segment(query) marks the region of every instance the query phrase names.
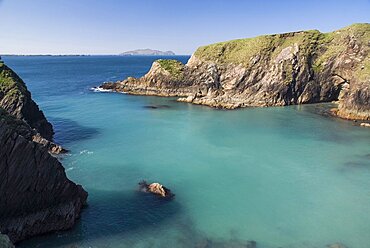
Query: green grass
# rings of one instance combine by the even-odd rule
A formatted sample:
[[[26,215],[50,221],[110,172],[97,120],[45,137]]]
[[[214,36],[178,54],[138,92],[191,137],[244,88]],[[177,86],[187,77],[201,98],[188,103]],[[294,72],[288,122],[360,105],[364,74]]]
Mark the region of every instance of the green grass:
[[[275,59],[284,48],[298,46],[299,48],[298,56],[301,58],[310,59],[314,58],[313,68],[314,72],[318,73],[322,71],[328,61],[346,50],[346,40],[349,36],[353,36],[363,44],[366,50],[367,45],[370,40],[370,24],[366,23],[364,24],[355,24],[330,33],[322,33],[317,30],[313,30],[281,34],[260,36],[253,38],[241,39],[217,43],[201,47],[196,50],[195,55],[198,59],[205,61],[210,61],[222,64],[229,63],[237,65],[241,65],[247,68],[253,66],[252,61],[256,58],[260,58],[258,65]],[[357,72],[362,75],[368,73],[368,65],[365,65],[366,68]]]
[[[183,76],[183,70],[184,66],[180,61],[169,59],[160,59],[155,62],[158,62],[163,69],[170,73],[171,76],[178,80],[181,80]]]
[[[196,50],[195,55],[198,58],[207,61],[214,61],[220,63],[226,63],[241,64],[247,66],[249,65],[251,59],[255,56],[263,52],[267,52],[271,49],[274,42],[274,36],[259,36],[259,37],[222,42],[206,46],[201,47]]]
[[[317,69],[317,73],[323,70],[327,62],[344,52],[347,48],[346,41],[349,37],[352,37],[361,43],[364,44],[363,48],[368,50],[367,45],[370,40],[370,24],[354,24],[350,26],[344,28],[330,33],[326,33],[322,34],[320,41],[321,44],[324,49],[324,51],[317,57],[313,66],[314,70]],[[366,70],[362,70],[358,72],[360,73],[366,72]]]
[[[15,99],[21,97],[27,91],[24,82],[10,69],[3,63],[0,63],[0,92],[3,92],[4,96],[10,98]]]
[[[284,48],[295,45],[298,45],[300,49],[299,51],[305,53],[311,51],[313,46],[315,46],[317,41],[319,38],[321,33],[316,30],[309,30],[311,31],[306,31],[283,34],[270,35],[260,36],[253,38],[242,39],[222,42],[198,48],[194,55],[198,58],[207,61],[215,61],[221,63],[230,63],[238,65],[240,64],[246,67],[250,66],[253,59],[258,56],[263,58],[274,59]]]

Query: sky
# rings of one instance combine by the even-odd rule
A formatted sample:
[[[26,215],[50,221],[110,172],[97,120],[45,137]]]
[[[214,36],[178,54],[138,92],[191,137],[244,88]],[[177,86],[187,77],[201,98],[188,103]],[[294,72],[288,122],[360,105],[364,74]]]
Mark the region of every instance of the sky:
[[[253,37],[259,35],[311,29],[317,29],[323,32],[329,32],[356,23],[370,22],[370,0],[313,0],[309,1],[291,0],[184,0],[180,1],[170,0],[30,0],[0,0],[0,54],[117,54],[125,51],[143,48],[163,50],[171,50],[178,54],[192,54],[197,47],[216,42],[240,38]]]

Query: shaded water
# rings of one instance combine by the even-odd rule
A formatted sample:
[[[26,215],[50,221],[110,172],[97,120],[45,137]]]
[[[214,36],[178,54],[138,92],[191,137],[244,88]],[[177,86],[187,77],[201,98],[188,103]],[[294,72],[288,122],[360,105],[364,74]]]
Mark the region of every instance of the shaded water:
[[[370,243],[370,131],[346,121],[327,117],[317,114],[317,109],[326,105],[314,105],[268,108],[254,108],[231,111],[214,110],[207,107],[178,103],[171,98],[146,97],[104,93],[94,93],[88,90],[104,81],[123,79],[128,76],[141,76],[147,71],[155,57],[121,57],[96,56],[90,57],[4,57],[5,62],[15,70],[26,82],[34,97],[56,129],[56,140],[72,151],[61,159],[69,177],[84,186],[89,193],[89,206],[83,211],[81,219],[73,230],[35,238],[22,243],[20,247],[219,247],[244,244],[247,240],[256,240],[259,247],[322,247],[333,242],[341,242],[351,248],[368,248]],[[175,201],[163,202],[149,196],[140,194],[136,191],[137,183],[143,179],[162,182],[176,194]],[[189,57],[177,57],[185,63]]]

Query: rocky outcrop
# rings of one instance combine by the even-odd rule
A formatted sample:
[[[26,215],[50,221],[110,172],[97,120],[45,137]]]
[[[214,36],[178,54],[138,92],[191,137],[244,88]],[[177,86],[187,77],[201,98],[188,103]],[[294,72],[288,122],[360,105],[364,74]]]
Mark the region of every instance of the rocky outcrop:
[[[42,145],[48,149],[52,154],[61,154],[66,153],[69,151],[67,150],[61,146],[57,144],[42,137],[39,133],[35,133],[32,138],[33,141]]]
[[[32,100],[31,95],[22,79],[13,71],[2,62],[0,60],[0,107],[8,113],[16,118],[24,121],[31,127],[33,135],[33,141],[45,146],[53,154],[67,153],[67,150],[52,141],[54,132],[52,125],[48,122],[43,113],[39,108],[37,104]]]
[[[186,65],[174,60],[159,60],[154,62],[149,72],[143,77],[138,79],[130,77],[123,81],[102,84],[101,88],[108,90],[143,95],[170,96],[178,96],[180,101],[206,105],[214,107],[231,109],[252,106],[282,106],[294,104],[300,104],[324,102],[339,100],[339,106],[335,113],[344,118],[368,120],[370,116],[370,60],[369,56],[370,38],[370,24],[356,24],[330,33],[322,33],[316,30],[295,32],[282,34],[261,36],[254,38],[229,41],[198,48]]]
[[[71,228],[79,216],[81,209],[86,202],[87,194],[80,185],[77,185],[67,178],[63,167],[57,159],[48,152],[47,148],[33,141],[34,132],[27,123],[12,116],[0,108],[0,200],[0,231],[8,235],[12,242],[17,242],[33,236],[53,231]]]
[[[51,141],[54,133],[52,125],[48,122],[43,113],[39,108],[37,104],[32,100],[31,95],[22,79],[12,70],[0,61],[0,106],[10,114],[19,119],[23,120],[29,124],[29,126],[36,130],[40,135],[46,139]]]
[[[81,209],[86,202],[87,194],[81,186],[74,183],[67,178],[63,167],[57,159],[50,154],[66,152],[63,148],[52,142],[53,128],[32,98],[23,81],[9,68],[0,61],[0,191],[0,232],[7,235],[0,236],[0,242],[8,242],[5,237],[9,237],[12,242],[18,242],[33,236],[49,232],[71,228],[80,214]]]
[[[140,190],[143,192],[151,193],[151,194],[159,196],[165,198],[172,198],[175,196],[170,190],[159,183],[155,183],[147,184],[147,182],[145,181],[143,181],[139,183]]]

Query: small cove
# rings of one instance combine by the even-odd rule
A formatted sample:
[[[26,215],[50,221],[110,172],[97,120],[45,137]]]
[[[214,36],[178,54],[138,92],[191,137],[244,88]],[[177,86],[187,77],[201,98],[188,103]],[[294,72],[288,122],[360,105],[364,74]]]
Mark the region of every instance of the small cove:
[[[323,247],[331,243],[340,242],[351,248],[366,248],[370,242],[370,158],[370,133],[368,129],[359,127],[350,122],[317,114],[318,105],[242,109],[233,111],[214,110],[208,107],[179,103],[170,98],[133,96],[121,94],[95,93],[88,89],[105,81],[122,79],[128,76],[142,76],[157,57],[129,57],[107,56],[67,57],[3,57],[4,61],[24,79],[33,96],[55,127],[56,140],[72,152],[61,158],[70,179],[84,186],[89,193],[89,206],[83,211],[81,220],[73,230],[40,237],[21,243],[20,247],[193,247],[204,244],[206,239],[214,248],[228,243],[239,244],[251,239],[257,241],[258,247]],[[137,183],[143,179],[161,182],[173,190],[176,195],[175,201],[162,203],[136,193]],[[186,63],[187,56],[175,57]]]

